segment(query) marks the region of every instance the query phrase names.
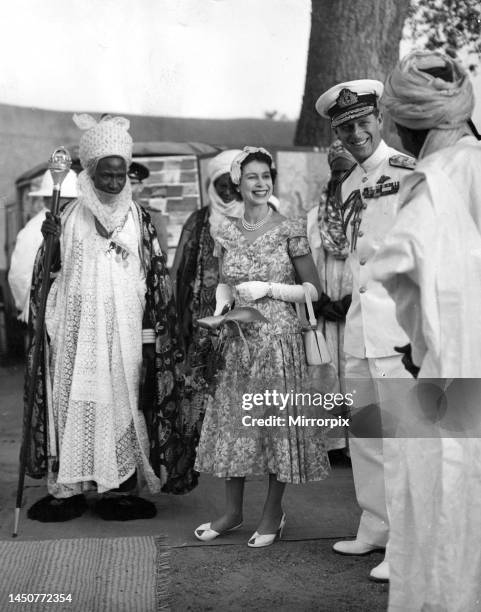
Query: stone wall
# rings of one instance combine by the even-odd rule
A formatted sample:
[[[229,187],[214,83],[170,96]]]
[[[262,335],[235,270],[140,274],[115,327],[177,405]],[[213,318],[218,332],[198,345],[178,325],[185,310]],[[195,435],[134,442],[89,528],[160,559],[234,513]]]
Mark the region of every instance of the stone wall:
[[[201,180],[196,156],[191,155],[186,156],[169,156],[161,158],[136,157],[136,161],[141,163],[148,167],[150,171],[149,177],[143,181],[142,186],[135,193],[136,200],[148,210],[161,240],[161,246],[168,248],[168,265],[172,264],[173,259],[183,225],[192,212],[200,208],[202,204],[201,187]]]

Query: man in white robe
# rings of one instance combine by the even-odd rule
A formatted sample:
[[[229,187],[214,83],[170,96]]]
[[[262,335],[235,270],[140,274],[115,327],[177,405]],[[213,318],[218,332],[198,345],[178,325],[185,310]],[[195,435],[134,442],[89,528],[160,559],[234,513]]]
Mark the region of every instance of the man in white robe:
[[[404,451],[399,458],[391,521],[391,578],[389,610],[393,612],[428,611],[464,612],[481,609],[481,429],[480,425],[481,387],[477,379],[481,373],[481,221],[481,143],[471,120],[474,98],[468,75],[453,59],[434,52],[415,52],[402,59],[387,80],[383,100],[397,125],[404,146],[419,158],[416,171],[403,182],[400,211],[395,224],[372,263],[372,273],[386,288],[395,301],[398,320],[409,337],[411,347],[405,347],[406,359],[419,369],[420,382],[411,395],[410,410],[398,424]]]
[[[79,156],[83,169],[78,178],[79,198],[63,208],[58,225],[49,212],[41,232],[56,237],[56,273],[48,294],[45,322],[47,335],[41,369],[37,378],[32,424],[25,432],[24,444],[28,443],[27,472],[34,477],[47,476],[49,495],[35,503],[28,511],[29,518],[46,522],[64,521],[81,515],[87,507],[86,492],[96,492],[94,511],[105,520],[125,520],[154,517],[156,510],[153,502],[128,494],[145,481],[151,492],[185,490],[183,478],[188,477],[187,487],[196,486],[191,457],[185,449],[177,407],[177,366],[182,354],[177,350],[175,309],[172,287],[155,231],[147,214],[133,200],[127,173],[131,161],[133,144],[128,130],[129,122],[121,117],[105,117],[98,123],[89,115],[73,117],[84,133],[80,139]],[[37,264],[32,293],[30,328],[37,326],[38,279],[45,275]],[[26,385],[32,384],[30,356]],[[149,394],[150,406],[142,401]]]

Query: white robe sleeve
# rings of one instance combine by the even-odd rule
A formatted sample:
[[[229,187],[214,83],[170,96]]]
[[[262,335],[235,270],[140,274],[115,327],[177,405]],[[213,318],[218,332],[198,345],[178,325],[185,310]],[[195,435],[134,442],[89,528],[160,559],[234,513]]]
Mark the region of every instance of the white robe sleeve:
[[[22,321],[28,322],[29,302],[30,292],[32,276],[36,255],[43,241],[43,237],[41,233],[41,226],[45,218],[45,210],[42,210],[30,220],[18,234],[16,240],[15,247],[12,253],[8,276],[8,280],[16,306],[20,313],[18,318]]]
[[[372,277],[382,283],[396,304],[396,316],[399,323],[410,339],[412,350],[412,360],[417,366],[421,366],[427,350],[421,303],[421,284],[426,281],[424,267],[426,262],[425,251],[428,244],[435,248],[434,222],[435,218],[434,211],[429,199],[429,194],[423,187],[422,181],[411,191],[408,203],[400,210],[394,226],[387,236],[371,264]],[[433,312],[433,321],[437,318]]]

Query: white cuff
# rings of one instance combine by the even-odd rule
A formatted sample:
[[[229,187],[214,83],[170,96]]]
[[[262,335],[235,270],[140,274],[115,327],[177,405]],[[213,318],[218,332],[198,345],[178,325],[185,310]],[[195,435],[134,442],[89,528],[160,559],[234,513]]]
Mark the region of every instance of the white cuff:
[[[153,329],[142,329],[142,344],[154,344],[155,342],[155,330]]]

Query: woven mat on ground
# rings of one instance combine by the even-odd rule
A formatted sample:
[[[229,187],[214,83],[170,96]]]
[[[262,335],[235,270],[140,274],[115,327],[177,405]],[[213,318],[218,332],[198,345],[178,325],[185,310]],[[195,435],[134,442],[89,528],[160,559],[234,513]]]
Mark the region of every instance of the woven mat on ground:
[[[67,539],[62,540],[23,542],[19,541],[0,541],[0,610],[12,609],[18,611],[41,612],[45,610],[61,612],[155,612],[168,609],[169,548],[165,544],[164,537],[138,537]],[[11,593],[14,597],[18,594],[71,594],[71,602],[55,603],[52,597],[49,604],[46,598],[39,597],[37,602],[8,604]]]

